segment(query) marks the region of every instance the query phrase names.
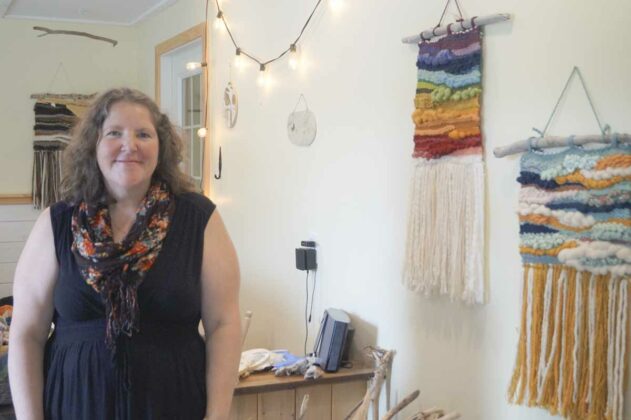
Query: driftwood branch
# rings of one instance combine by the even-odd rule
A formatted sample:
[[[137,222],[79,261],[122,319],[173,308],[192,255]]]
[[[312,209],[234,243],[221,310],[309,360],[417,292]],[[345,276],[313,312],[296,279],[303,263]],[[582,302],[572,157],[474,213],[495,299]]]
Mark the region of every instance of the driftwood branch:
[[[375,366],[370,384],[361,402],[347,415],[346,419],[357,420],[367,420],[370,407],[372,406],[373,410],[373,420],[379,419],[379,399],[382,387],[385,381],[391,374],[390,370],[392,366],[391,360],[396,353],[393,349],[389,351],[376,347],[368,346],[365,350],[368,356],[373,359]]]
[[[354,414],[359,408],[363,403],[363,399],[362,399],[354,406],[344,419],[345,420],[350,420]]]
[[[38,37],[41,37],[52,34],[57,34],[78,36],[87,37],[93,39],[110,43],[114,46],[117,46],[118,41],[108,38],[95,35],[85,32],[66,30],[54,30],[47,28],[38,26],[34,26],[33,29],[35,30],[44,31],[44,33],[38,35]]]
[[[503,13],[501,14],[497,14],[479,17],[475,17],[468,19],[440,26],[427,29],[416,35],[409,36],[402,39],[403,44],[404,43],[416,44],[424,40],[426,41],[436,37],[451,33],[460,32],[468,30],[474,27],[478,27],[504,21],[510,20],[511,16],[507,13]]]
[[[390,410],[386,413],[382,420],[390,420],[394,418],[397,414],[412,402],[419,396],[420,391],[417,390],[407,396],[400,402]]]
[[[253,315],[252,311],[248,310],[245,315],[244,320],[242,336],[241,344],[242,350],[243,350],[247,334],[248,334],[249,328],[251,323],[252,315]]]
[[[303,397],[300,408],[297,420],[304,420],[307,411],[309,400],[309,394],[305,394]]]
[[[602,135],[582,135],[565,137],[551,136],[547,136],[542,138],[538,137],[519,141],[509,145],[497,147],[493,150],[495,157],[499,158],[514,154],[521,153],[529,151],[531,147],[536,148],[550,148],[571,146],[573,144],[579,146],[590,143],[601,143],[608,144],[616,142],[628,144],[631,143],[631,134],[610,134]]]
[[[445,414],[445,410],[434,407],[427,410],[421,411],[415,414],[407,420],[455,420],[461,417],[458,412],[453,412]]]

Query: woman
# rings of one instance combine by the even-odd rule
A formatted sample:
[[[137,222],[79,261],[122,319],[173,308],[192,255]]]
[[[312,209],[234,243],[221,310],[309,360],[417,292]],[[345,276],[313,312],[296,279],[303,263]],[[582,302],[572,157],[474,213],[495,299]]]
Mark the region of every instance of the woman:
[[[132,89],[113,89],[102,94],[92,105],[67,151],[64,169],[64,200],[41,212],[16,267],[9,365],[13,401],[18,419],[217,419],[227,419],[236,378],[240,347],[240,321],[238,305],[239,270],[234,248],[213,202],[192,191],[192,184],[179,169],[182,143],[169,120],[147,96]],[[201,317],[206,333],[205,343],[196,330]],[[49,338],[51,321],[56,325]]]

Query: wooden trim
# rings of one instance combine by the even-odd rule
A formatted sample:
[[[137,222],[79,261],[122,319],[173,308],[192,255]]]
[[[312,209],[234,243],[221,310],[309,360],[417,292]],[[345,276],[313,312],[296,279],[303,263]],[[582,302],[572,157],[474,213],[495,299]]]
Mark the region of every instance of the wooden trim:
[[[0,205],[5,205],[26,204],[32,204],[32,198],[30,194],[4,194],[0,196]]]
[[[159,44],[155,48],[155,77],[154,86],[156,103],[160,106],[160,79],[161,75],[160,68],[160,56],[199,38],[202,40],[202,60],[206,62],[206,66],[202,68],[202,115],[206,115],[206,127],[208,131],[203,148],[202,185],[203,191],[206,196],[210,196],[211,192],[211,171],[213,159],[212,144],[209,124],[210,118],[209,105],[206,110],[207,97],[211,97],[209,90],[210,85],[209,81],[210,55],[208,49],[208,36],[211,34],[207,31],[205,21]]]
[[[203,77],[204,95],[202,98],[202,111],[205,116],[207,135],[204,141],[202,165],[202,185],[204,194],[209,198],[211,194],[211,182],[213,162],[213,144],[210,127],[211,116],[210,113],[210,98],[212,98],[210,90],[210,82],[209,69],[211,68],[208,37],[210,33],[204,26],[204,34],[202,42],[203,60],[207,63],[203,72]]]
[[[204,52],[206,45],[205,32],[205,23],[201,23],[175,36],[162,42],[155,47],[155,79],[154,83],[155,89],[155,99],[157,104],[160,105],[160,56],[183,45],[190,43],[198,38],[202,38],[202,48]]]
[[[256,373],[246,378],[241,380],[234,390],[234,395],[241,395],[298,388],[308,386],[349,382],[356,381],[366,381],[373,376],[373,368],[356,368],[346,369],[342,368],[338,372],[332,373],[326,373],[320,378],[313,380],[306,380],[301,376],[276,377],[273,373]]]

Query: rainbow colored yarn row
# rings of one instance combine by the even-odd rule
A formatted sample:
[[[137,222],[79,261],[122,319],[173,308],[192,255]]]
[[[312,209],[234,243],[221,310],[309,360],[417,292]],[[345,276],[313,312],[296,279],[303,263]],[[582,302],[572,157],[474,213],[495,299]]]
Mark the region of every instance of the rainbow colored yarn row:
[[[414,146],[413,158],[435,159],[447,155],[461,155],[482,154],[482,148],[480,122],[481,69],[481,42],[479,28],[465,32],[448,35],[435,41],[424,41],[419,44],[419,53],[417,61],[418,79],[415,100],[415,112],[411,115],[415,125]]]
[[[520,250],[524,264],[561,264],[570,266],[580,271],[585,270],[595,274],[631,275],[631,148],[622,144],[596,149],[585,149],[578,147],[570,147],[559,153],[548,153],[532,151],[523,155],[521,161],[521,171],[518,181],[521,185],[518,211],[520,222]]]

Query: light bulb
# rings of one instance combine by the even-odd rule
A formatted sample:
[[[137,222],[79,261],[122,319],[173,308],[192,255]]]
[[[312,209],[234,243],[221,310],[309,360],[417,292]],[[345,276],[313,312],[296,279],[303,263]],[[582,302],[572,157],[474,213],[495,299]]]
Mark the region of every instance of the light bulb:
[[[329,3],[330,7],[334,14],[338,14],[339,13],[345,8],[345,4],[344,0],[329,0]]]
[[[217,14],[216,19],[214,23],[214,28],[219,31],[223,31],[225,28],[225,26],[223,20],[223,12],[221,11],[220,10]]]
[[[201,68],[201,63],[197,62],[188,62],[186,65],[186,69],[190,71],[197,70],[195,69]]]
[[[243,56],[240,48],[237,48],[236,50],[234,62],[235,67],[240,70],[244,68],[245,64]]]
[[[207,134],[207,129],[204,127],[202,127],[198,129],[197,134],[200,138],[205,138]]]
[[[291,44],[288,62],[289,66],[292,70],[296,70],[299,64],[299,59],[300,59],[297,45],[293,44]]]
[[[259,75],[257,81],[258,85],[262,87],[266,87],[269,85],[270,81],[269,71],[267,71],[265,65],[261,64],[260,67]]]

